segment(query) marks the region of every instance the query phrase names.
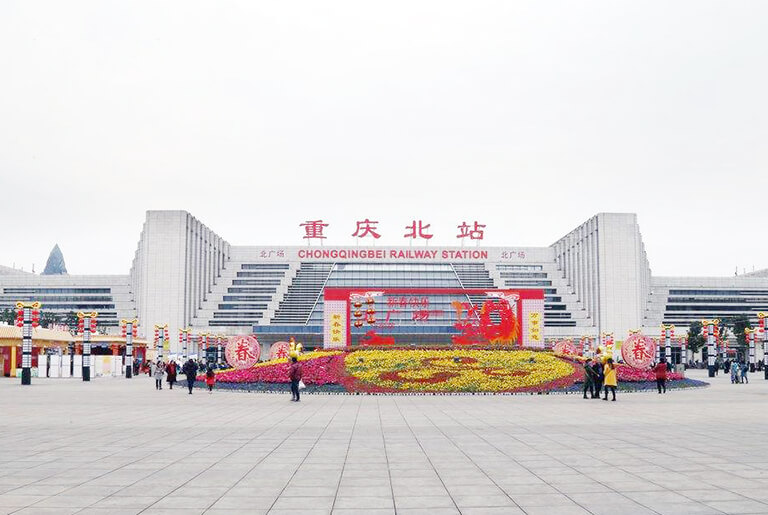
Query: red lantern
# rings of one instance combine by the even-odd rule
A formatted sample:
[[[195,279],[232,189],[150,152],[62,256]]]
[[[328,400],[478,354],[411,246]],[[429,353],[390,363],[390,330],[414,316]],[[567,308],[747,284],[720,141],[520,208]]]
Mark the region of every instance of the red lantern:
[[[362,303],[359,301],[355,301],[353,304],[355,308],[359,308],[362,307]]]
[[[367,297],[366,302],[368,305],[374,304],[375,300],[371,297]]]
[[[358,310],[354,312],[354,317],[358,318],[362,317],[362,312]]]

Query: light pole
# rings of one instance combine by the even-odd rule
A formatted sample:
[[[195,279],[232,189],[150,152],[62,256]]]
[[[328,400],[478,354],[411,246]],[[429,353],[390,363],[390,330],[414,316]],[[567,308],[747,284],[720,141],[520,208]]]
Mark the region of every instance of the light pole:
[[[758,329],[746,328],[744,330],[748,345],[748,364],[750,372],[753,372],[755,368],[755,342]]]
[[[168,340],[168,324],[160,325],[156,324],[154,327],[154,331],[156,350],[157,354],[156,358],[160,359],[162,362],[165,341]]]
[[[670,325],[662,324],[662,335],[664,339],[665,353],[665,357],[668,363],[671,365],[672,353],[671,340],[674,336],[674,331],[675,325]],[[661,357],[659,350],[659,358]]]
[[[712,320],[703,320],[702,324],[705,328],[707,340],[708,372],[709,377],[715,377],[716,358],[715,339],[714,333],[716,325],[720,323],[718,319]]]
[[[763,343],[763,361],[764,379],[768,380],[768,331],[766,328],[766,322],[765,320],[768,314],[759,311],[758,315],[760,331],[762,333]]]
[[[125,360],[126,368],[125,377],[129,379],[133,377],[133,338],[137,336],[138,324],[138,319],[135,318],[131,320],[121,320],[121,324],[122,334],[125,339],[125,344],[126,348],[125,355]]]
[[[681,364],[685,367],[687,363],[687,337],[681,337],[680,339],[681,357]]]
[[[78,321],[78,327],[79,331],[82,335],[83,348],[82,365],[82,377],[83,381],[90,381],[91,377],[91,333],[96,331],[97,318],[98,314],[96,311],[88,313],[81,312],[77,313]]]
[[[41,302],[23,303],[25,302],[16,302],[17,314],[16,325],[22,328],[22,362],[21,385],[31,385],[32,338],[33,328],[39,326],[39,321]]]
[[[220,365],[223,361],[223,350],[222,341],[225,335],[221,334],[217,334],[219,335],[216,335],[217,347],[217,365]]]
[[[185,329],[179,329],[179,341],[181,345],[182,349],[182,361],[186,361],[188,353],[188,349],[189,339],[191,332],[191,328]]]

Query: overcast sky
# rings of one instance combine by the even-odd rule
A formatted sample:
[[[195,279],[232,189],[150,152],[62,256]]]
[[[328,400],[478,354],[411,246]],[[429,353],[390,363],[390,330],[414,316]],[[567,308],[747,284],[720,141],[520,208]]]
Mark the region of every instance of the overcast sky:
[[[383,244],[402,245],[405,225],[415,218],[432,224],[433,245],[456,244],[456,226],[462,221],[486,223],[486,245],[547,246],[598,211],[637,212],[654,275],[732,275],[735,268],[768,267],[768,1],[532,1],[244,2],[4,0],[0,5],[0,207],[2,234],[0,264],[42,268],[53,244],[59,242],[71,273],[128,273],[147,209],[186,209],[233,244],[302,244],[300,222],[319,218],[329,223],[327,244],[352,245],[356,219],[379,220]]]

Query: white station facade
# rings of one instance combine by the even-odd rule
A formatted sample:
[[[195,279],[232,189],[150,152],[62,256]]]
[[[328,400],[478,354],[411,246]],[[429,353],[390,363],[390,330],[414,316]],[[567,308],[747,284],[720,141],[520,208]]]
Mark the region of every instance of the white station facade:
[[[130,272],[116,276],[36,275],[0,266],[0,309],[11,307],[18,301],[42,301],[46,310],[64,312],[94,310],[108,331],[119,332],[119,319],[139,317],[141,334],[151,337],[155,324],[168,324],[172,352],[180,351],[176,336],[180,328],[191,328],[195,333],[226,334],[256,334],[265,345],[293,334],[310,346],[322,344],[324,288],[374,288],[463,289],[535,289],[544,291],[544,339],[593,337],[612,332],[616,340],[623,340],[631,330],[641,329],[645,334],[659,335],[661,323],[675,324],[681,336],[692,321],[745,314],[756,327],[758,312],[768,312],[768,271],[729,277],[661,277],[652,275],[635,213],[599,213],[547,247],[493,247],[233,246],[186,211],[148,211]],[[450,298],[437,295],[430,299],[431,318],[420,323],[410,336],[415,343],[448,343],[445,334],[453,324]],[[419,306],[409,307],[406,301],[402,316],[409,317]]]

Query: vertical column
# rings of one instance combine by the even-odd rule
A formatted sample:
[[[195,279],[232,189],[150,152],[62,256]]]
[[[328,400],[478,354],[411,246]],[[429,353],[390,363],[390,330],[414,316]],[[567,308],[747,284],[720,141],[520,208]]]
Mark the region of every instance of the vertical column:
[[[91,377],[91,334],[96,328],[97,312],[86,313],[80,312],[77,313],[78,319],[78,327],[82,335],[83,352],[82,361],[82,377],[83,381],[90,381]]]
[[[16,306],[17,312],[16,325],[22,328],[22,362],[21,385],[31,385],[32,340],[33,330],[39,323],[39,310],[42,305],[38,302],[29,303],[17,302]],[[12,356],[14,366],[15,364],[15,356]]]
[[[680,339],[681,357],[681,364],[685,367],[687,364],[688,359],[687,358],[687,337],[683,337]]]
[[[154,334],[157,354],[156,359],[163,359],[164,346],[165,342],[168,338],[168,323],[163,325],[155,325],[155,330]]]
[[[747,328],[745,330],[745,334],[747,338],[748,348],[748,364],[750,372],[754,372],[756,360],[755,359],[755,347],[756,335],[759,330]]]
[[[191,329],[187,328],[188,329],[179,329],[179,340],[181,345],[182,351],[182,361],[186,361],[188,354],[188,350],[189,338]]]
[[[768,331],[766,327],[765,319],[768,315],[763,312],[758,313],[759,323],[759,329],[762,335],[763,341],[763,363],[764,379],[768,380]]]
[[[662,324],[663,333],[665,349],[665,358],[668,363],[672,364],[672,347],[671,343],[674,336],[674,325],[668,325]]]
[[[134,319],[130,320],[121,320],[122,333],[125,338],[125,344],[126,348],[125,353],[125,364],[126,368],[125,377],[128,379],[132,378],[133,374],[133,338],[137,336],[138,319]]]
[[[714,333],[715,327],[719,320],[715,319],[716,320],[703,320],[702,324],[705,328],[707,340],[708,362],[708,373],[709,377],[715,377],[716,356],[715,337]]]
[[[217,364],[221,364],[223,360],[222,351],[222,335],[218,334],[216,338],[217,338]]]

